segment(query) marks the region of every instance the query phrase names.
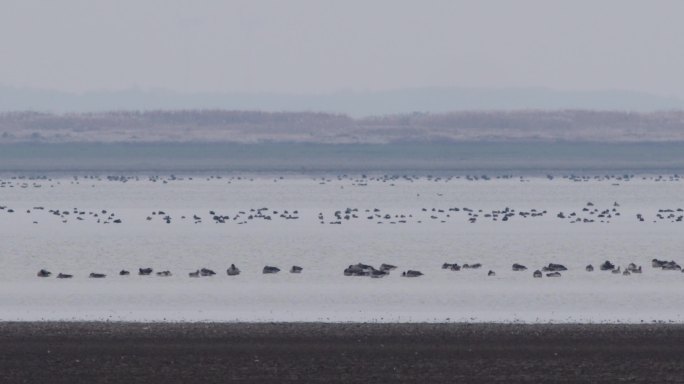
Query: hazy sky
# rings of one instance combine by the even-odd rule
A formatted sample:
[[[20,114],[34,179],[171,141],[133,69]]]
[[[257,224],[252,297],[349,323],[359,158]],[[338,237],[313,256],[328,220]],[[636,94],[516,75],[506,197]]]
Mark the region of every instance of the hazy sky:
[[[568,90],[621,89],[684,97],[684,1],[575,0],[569,1],[537,0],[494,1],[302,0],[191,1],[177,0],[80,0],[3,0],[0,6],[0,85],[72,91],[161,88],[179,91],[316,93],[343,90],[380,90],[428,86],[491,87],[545,87]]]

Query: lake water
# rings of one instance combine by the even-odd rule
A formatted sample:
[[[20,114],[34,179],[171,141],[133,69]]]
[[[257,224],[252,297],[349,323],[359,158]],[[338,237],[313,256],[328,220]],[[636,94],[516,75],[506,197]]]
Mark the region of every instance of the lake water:
[[[684,223],[677,220],[684,207],[684,183],[677,177],[658,177],[639,171],[635,177],[563,178],[559,171],[553,179],[533,174],[548,170],[543,163],[528,167],[536,171],[508,178],[495,177],[511,173],[505,166],[486,178],[432,177],[413,169],[419,177],[384,177],[378,172],[339,177],[340,172],[299,173],[290,168],[282,172],[276,166],[253,172],[213,172],[223,177],[211,177],[205,168],[150,178],[139,168],[126,174],[126,167],[114,168],[114,173],[134,175],[125,181],[106,179],[104,168],[75,152],[71,158],[55,156],[55,164],[73,164],[54,174],[35,166],[32,177],[43,171],[47,178],[12,178],[8,172],[0,187],[0,320],[251,321],[409,321],[604,322],[683,321],[679,304],[684,301],[684,272],[653,269],[650,260],[656,258],[684,262]],[[357,262],[396,265],[398,269],[381,279],[343,276],[344,268]],[[607,259],[624,269],[631,261],[643,267],[643,273],[626,276],[599,271],[597,266]],[[563,263],[569,270],[557,278],[532,279],[532,271],[550,263]],[[442,263],[482,263],[481,269],[454,271],[441,269]],[[137,276],[139,266],[172,271],[172,277]],[[679,153],[654,151],[659,168],[666,168],[664,157],[678,165]],[[204,266],[216,270],[217,276],[193,279],[187,274]],[[67,170],[89,171],[92,164],[99,178],[71,177]],[[239,277],[227,277],[225,270],[233,262],[243,271]],[[422,270],[424,277],[401,278],[401,270]],[[283,271],[274,275],[261,274],[264,265],[279,266]],[[527,272],[513,272],[510,266],[516,262],[528,266]],[[54,273],[50,278],[35,277],[41,267]],[[21,154],[0,153],[20,165]],[[106,273],[106,279],[88,279],[90,272]],[[295,264],[305,268],[300,275],[287,272]],[[55,279],[58,272],[74,274],[73,279]],[[261,207],[271,220],[254,216]],[[131,276],[118,276],[120,269],[131,270]],[[226,216],[225,223],[215,223],[214,216]],[[593,273],[584,271],[587,263],[597,268]],[[363,152],[353,164],[360,164],[368,152]],[[505,222],[501,211],[514,212]],[[621,164],[620,156],[612,156],[612,164]],[[581,162],[581,155],[565,154]],[[2,162],[5,172],[15,168]]]
[[[33,143],[0,145],[0,173],[34,173],[57,172],[73,173],[132,172],[154,173],[233,172],[241,173],[284,172],[304,173],[321,172],[330,174],[374,172],[407,173],[442,173],[447,174],[476,172],[495,173],[514,173],[543,175],[547,173],[616,173],[677,173],[684,169],[684,143],[626,143],[620,144],[557,142],[505,142],[445,143],[410,143],[381,145],[361,144],[334,145],[330,144],[269,143],[259,144],[200,143],[143,143],[133,144],[119,143],[103,144],[81,143],[51,144]]]

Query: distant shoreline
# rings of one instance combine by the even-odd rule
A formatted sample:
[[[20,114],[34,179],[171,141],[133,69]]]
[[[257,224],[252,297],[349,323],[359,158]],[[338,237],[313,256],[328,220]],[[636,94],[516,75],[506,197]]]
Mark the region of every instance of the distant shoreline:
[[[538,142],[651,143],[684,142],[684,110],[676,110],[639,113],[624,111],[596,110],[478,110],[441,113],[414,113],[353,118],[348,115],[318,112],[267,112],[251,110],[218,110],[113,111],[107,112],[57,114],[25,111],[0,113],[0,143],[195,143],[202,142],[248,144],[286,143],[333,144],[371,144],[499,142]]]

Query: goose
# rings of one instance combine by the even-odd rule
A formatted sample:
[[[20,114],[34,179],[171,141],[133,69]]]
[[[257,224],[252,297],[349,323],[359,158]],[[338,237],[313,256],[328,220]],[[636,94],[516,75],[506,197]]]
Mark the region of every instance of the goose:
[[[89,277],[92,278],[105,278],[106,276],[106,274],[98,273],[90,273]]]
[[[367,265],[362,263],[358,263],[353,267],[359,268],[365,270],[369,270],[374,269],[371,265]]]
[[[120,276],[125,276],[130,275],[130,272],[126,270],[121,270],[119,273]]]
[[[423,273],[419,271],[415,270],[409,270],[402,273],[403,278],[404,277],[419,277],[423,275]]]
[[[590,264],[591,265],[587,265],[585,268],[586,271],[588,272],[592,272],[594,271],[594,267]]]
[[[373,278],[380,278],[385,277],[388,273],[386,272],[374,269],[370,272],[370,277]]]
[[[37,274],[38,277],[47,277],[51,276],[52,273],[44,269],[41,269]]]
[[[619,266],[617,268],[612,270],[611,273],[616,274],[620,274],[621,272],[621,270]]]
[[[527,267],[523,265],[516,263],[515,262],[512,266],[512,270],[515,271],[523,271],[527,270]]]
[[[71,278],[74,276],[70,274],[59,273],[57,277],[57,278],[62,279],[66,279]]]
[[[205,277],[208,276],[212,276],[216,274],[213,270],[205,268],[201,268],[200,271],[201,276]]]
[[[477,263],[469,265],[469,268],[472,269],[478,269],[482,267],[482,264],[480,263]]]
[[[139,275],[141,275],[145,276],[150,275],[153,271],[153,269],[151,268],[139,268]]]
[[[355,265],[349,265],[344,271],[344,275],[347,276],[369,276],[372,270],[375,270],[372,266],[359,263]]]
[[[601,263],[601,267],[600,267],[602,271],[611,271],[615,270],[615,265],[609,261],[607,259],[602,265]]]
[[[542,268],[542,271],[547,272],[556,272],[565,271],[568,269],[563,265],[559,264],[549,263],[549,265]]]
[[[489,269],[488,276],[496,276],[496,273],[494,271],[490,270]]]
[[[662,265],[662,269],[665,270],[681,270],[681,268],[677,263],[673,261],[668,261],[670,262],[666,262]]]
[[[197,278],[200,277],[200,271],[198,270],[194,271],[196,272],[191,272],[189,273],[189,277],[193,278]]]
[[[297,274],[302,272],[303,268],[299,266],[293,265],[290,271],[290,273],[295,273]]]
[[[230,268],[227,269],[227,275],[230,276],[235,276],[240,274],[240,270],[233,264],[231,264]]]
[[[160,277],[168,277],[172,275],[170,271],[166,270],[167,271],[162,271],[155,273]]]
[[[533,277],[536,278],[542,278],[542,276],[543,276],[541,271],[539,270],[535,270],[533,273]]]
[[[274,274],[279,272],[280,270],[279,268],[272,266],[265,266],[263,269],[262,273],[265,274]]]
[[[383,263],[382,265],[381,263],[380,270],[383,271],[390,271],[396,269],[397,267],[393,265],[389,264],[387,264]]]
[[[561,273],[556,271],[557,272],[547,273],[546,276],[549,277],[561,277]]]

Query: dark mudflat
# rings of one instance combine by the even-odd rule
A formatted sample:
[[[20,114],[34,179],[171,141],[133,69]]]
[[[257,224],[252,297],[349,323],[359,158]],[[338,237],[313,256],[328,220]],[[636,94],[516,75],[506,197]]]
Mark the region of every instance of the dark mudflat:
[[[140,324],[118,323],[0,323],[0,375],[2,383],[97,383],[252,382],[425,382],[606,382],[684,382],[684,326],[663,324],[649,325],[511,325],[489,324]]]

